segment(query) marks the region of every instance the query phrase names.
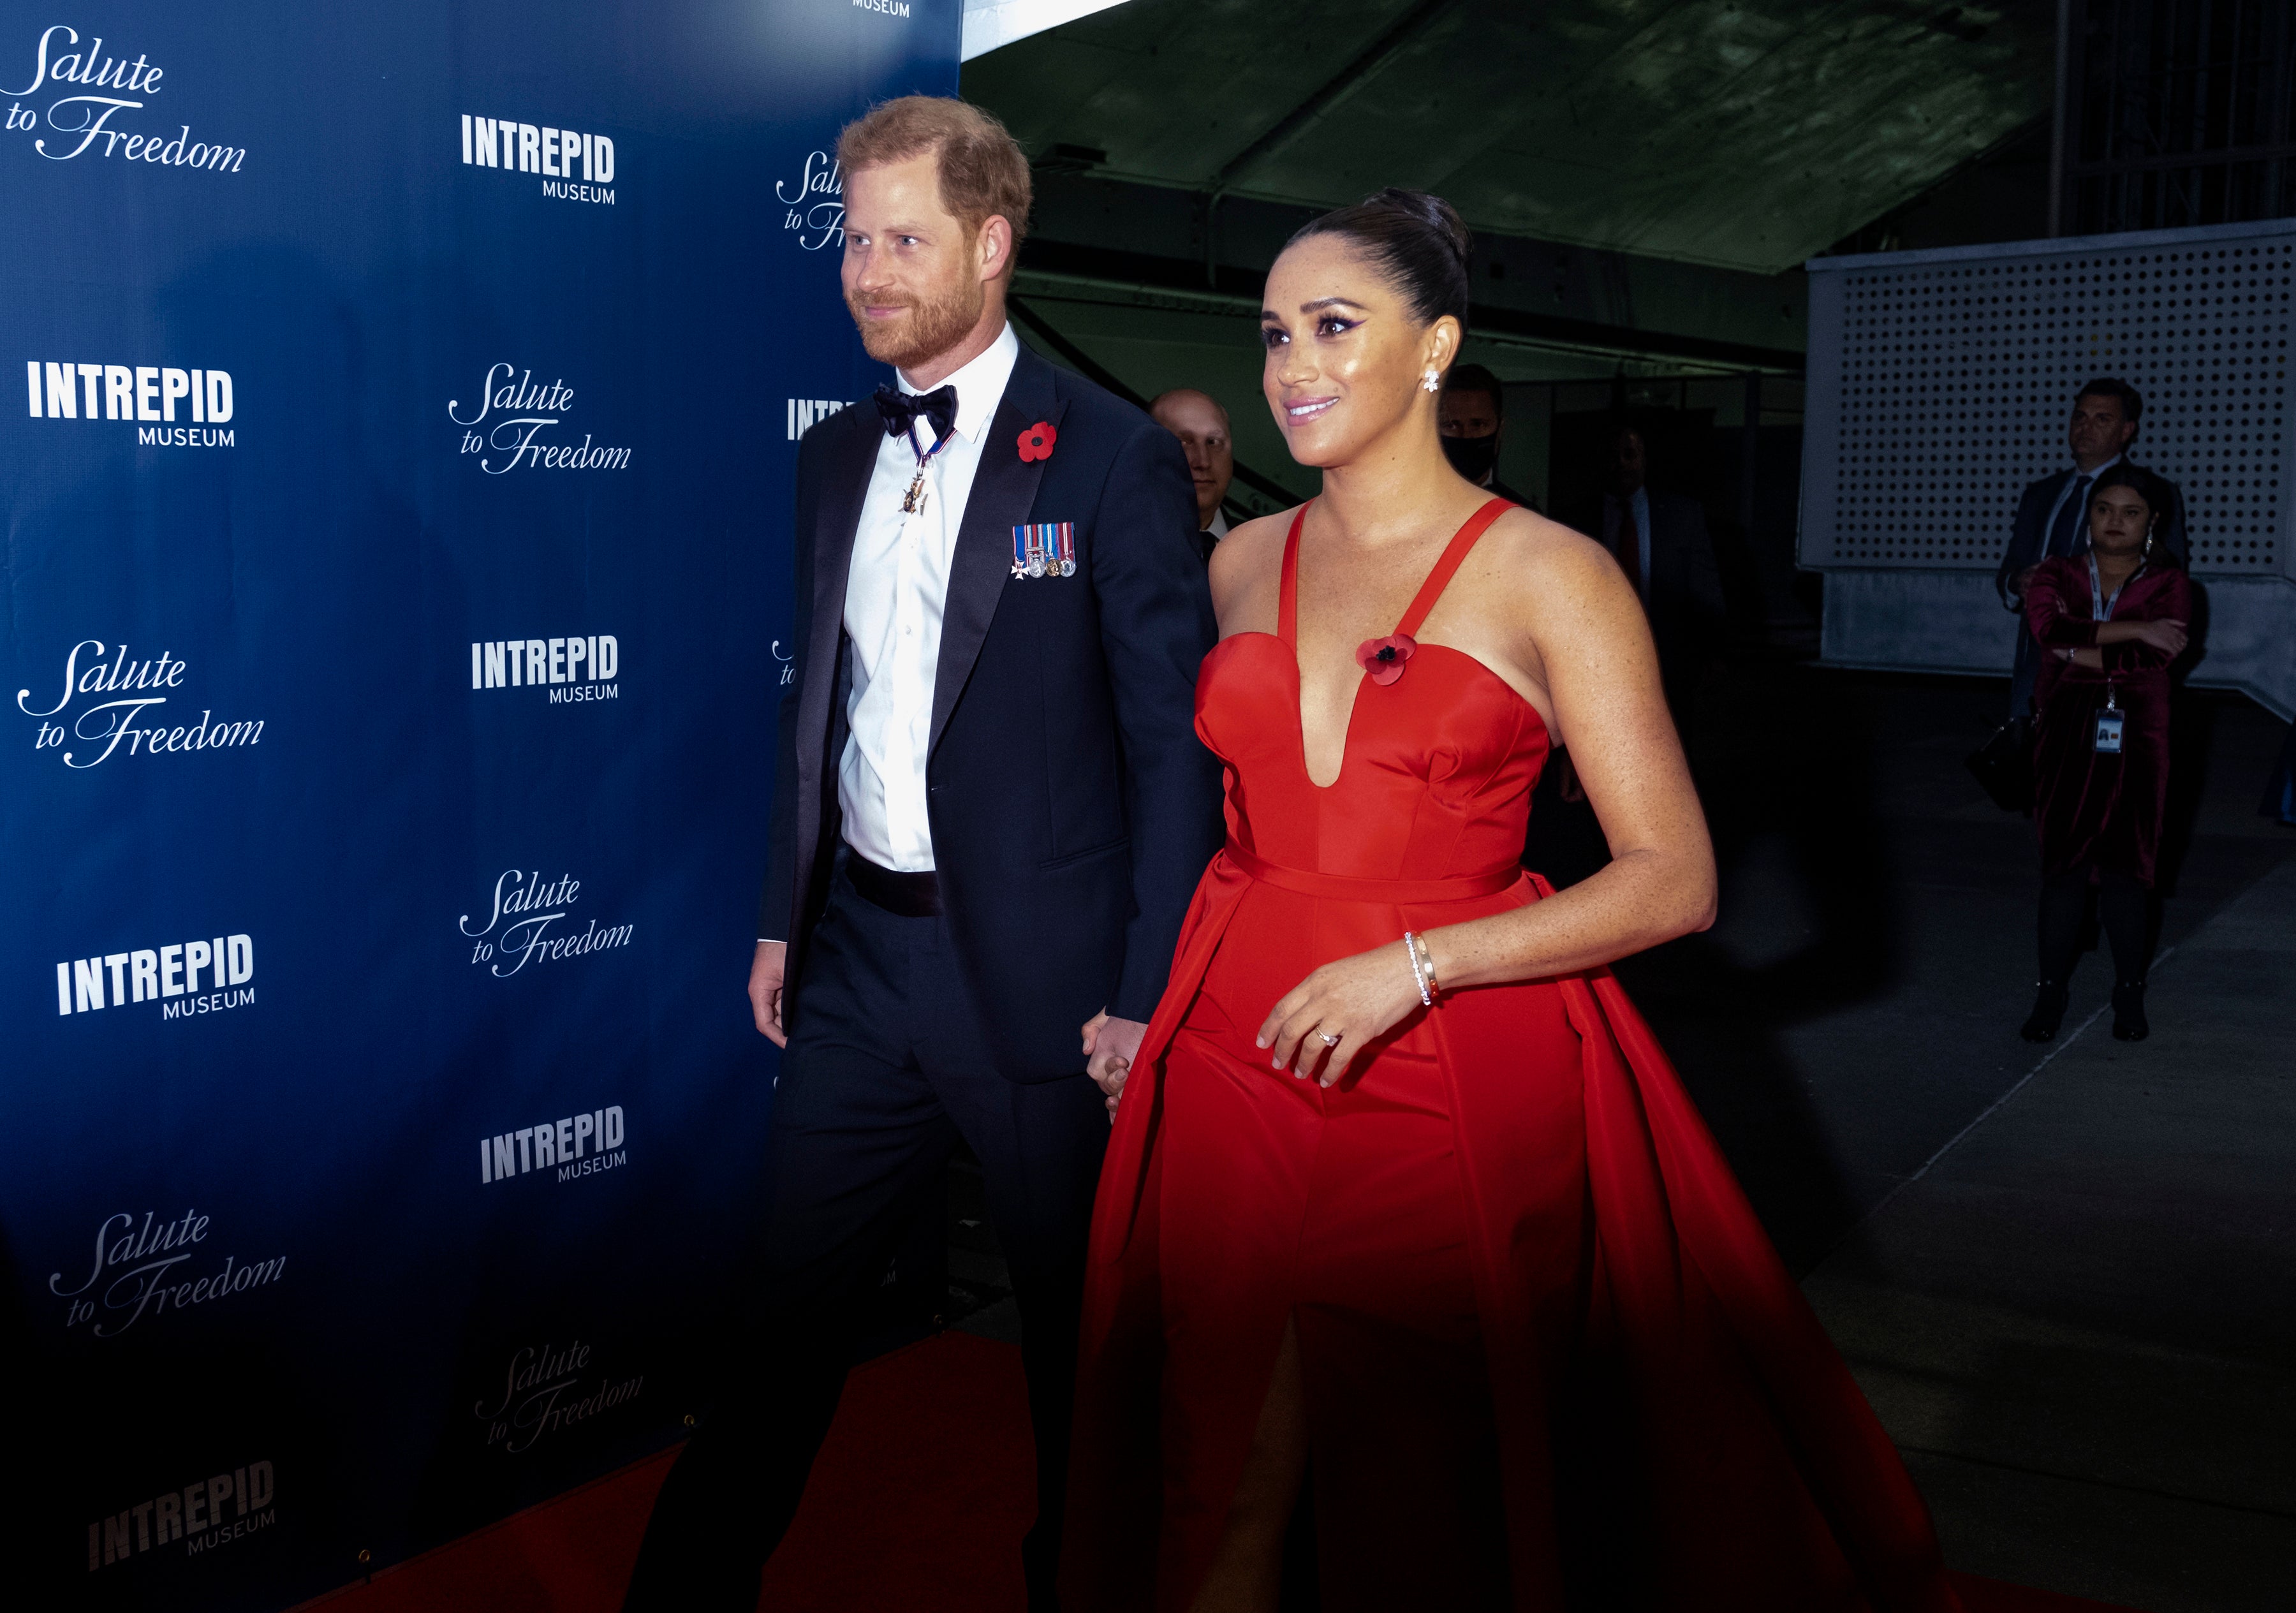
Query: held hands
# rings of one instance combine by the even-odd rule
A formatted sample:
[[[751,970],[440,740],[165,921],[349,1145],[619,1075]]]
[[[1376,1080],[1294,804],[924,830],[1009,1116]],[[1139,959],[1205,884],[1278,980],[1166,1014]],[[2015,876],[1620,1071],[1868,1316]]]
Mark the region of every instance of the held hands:
[[[759,941],[754,954],[748,990],[757,1029],[779,1047],[786,1048],[787,1037],[783,1020],[783,992],[787,948],[783,942]]]
[[[1329,1089],[1348,1073],[1370,1044],[1423,1004],[1411,964],[1401,940],[1319,967],[1274,1007],[1257,1036],[1257,1045],[1273,1049],[1273,1067],[1304,1077],[1315,1073],[1321,1085]]]
[[[1082,1050],[1087,1060],[1086,1072],[1105,1094],[1105,1106],[1112,1122],[1130,1067],[1148,1028],[1144,1023],[1112,1017],[1104,1009],[1082,1027]]]

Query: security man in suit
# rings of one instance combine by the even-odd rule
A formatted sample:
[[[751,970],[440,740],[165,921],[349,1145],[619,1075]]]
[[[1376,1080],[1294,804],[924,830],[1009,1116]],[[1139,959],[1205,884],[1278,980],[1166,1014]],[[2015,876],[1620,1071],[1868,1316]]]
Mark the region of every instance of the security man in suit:
[[[2104,470],[2126,458],[2138,430],[2144,402],[2136,389],[2124,381],[2108,377],[2092,380],[2076,395],[2067,436],[2073,463],[2029,485],[2021,495],[2013,521],[2012,533],[1997,573],[1997,589],[2005,608],[2019,616],[2010,715],[2013,719],[2029,717],[2042,652],[2024,622],[2022,595],[2025,579],[2044,558],[2079,556],[2088,550],[2087,490]],[[2184,563],[2187,558],[2187,536],[2180,491],[2164,478],[2159,479],[2171,497],[2153,536]]]
[[[1628,421],[1612,432],[1609,484],[1603,496],[1596,535],[1617,561],[1644,602],[1660,659],[1662,684],[1678,729],[1687,734],[1693,715],[1697,677],[1705,660],[1718,645],[1725,610],[1718,564],[1702,509],[1695,499],[1649,487],[1647,441],[1640,429]]]
[[[1037,1462],[1037,1519],[1020,1550],[1032,1610],[1054,1608],[1086,1236],[1108,1127],[1103,1082],[1138,1051],[1198,877],[1222,840],[1218,763],[1193,734],[1193,683],[1216,635],[1188,470],[1175,439],[1139,411],[1019,346],[1004,307],[1031,194],[1027,159],[997,120],[958,101],[914,95],[882,104],[843,133],[845,296],[870,354],[896,370],[873,405],[833,413],[802,438],[797,471],[794,677],[782,704],[767,871],[749,989],[758,1029],[785,1050],[775,1092],[767,1214],[736,1371],[670,1472],[651,1520],[626,1609],[750,1613],[838,1404],[865,1298],[963,1137],[977,1157],[1019,1305]]]

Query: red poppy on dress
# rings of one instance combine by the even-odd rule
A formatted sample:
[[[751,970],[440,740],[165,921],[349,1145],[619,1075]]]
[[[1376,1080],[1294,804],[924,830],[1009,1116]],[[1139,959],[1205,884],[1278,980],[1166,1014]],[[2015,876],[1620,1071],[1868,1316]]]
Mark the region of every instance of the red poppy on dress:
[[[1394,684],[1403,674],[1405,665],[1415,651],[1415,641],[1408,635],[1398,634],[1365,641],[1358,645],[1355,658],[1376,684],[1383,686]]]
[[[1049,459],[1057,438],[1056,430],[1049,422],[1037,422],[1021,435],[1018,440],[1020,459],[1025,463]]]

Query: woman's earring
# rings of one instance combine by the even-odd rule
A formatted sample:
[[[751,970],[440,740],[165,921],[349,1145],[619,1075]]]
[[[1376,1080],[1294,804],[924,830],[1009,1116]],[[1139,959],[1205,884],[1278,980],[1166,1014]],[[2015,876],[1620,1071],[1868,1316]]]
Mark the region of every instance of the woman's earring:
[[[1438,373],[1431,370],[1423,374],[1422,389],[1431,394],[1438,392],[1440,386],[1440,379]]]

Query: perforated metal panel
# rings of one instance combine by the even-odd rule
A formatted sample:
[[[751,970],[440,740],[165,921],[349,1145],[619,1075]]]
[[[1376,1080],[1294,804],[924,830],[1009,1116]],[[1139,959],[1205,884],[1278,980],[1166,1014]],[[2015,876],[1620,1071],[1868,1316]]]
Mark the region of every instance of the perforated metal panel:
[[[2290,336],[2296,319],[2296,224],[2278,223],[1812,261],[1811,368],[1801,556],[1813,568],[1990,569],[1999,561],[2022,487],[2070,463],[2064,430],[2078,387],[2096,375],[2120,376],[2140,391],[2145,405],[2133,457],[2181,486],[2198,575],[2286,576],[2290,571],[2296,414],[2289,406]]]

